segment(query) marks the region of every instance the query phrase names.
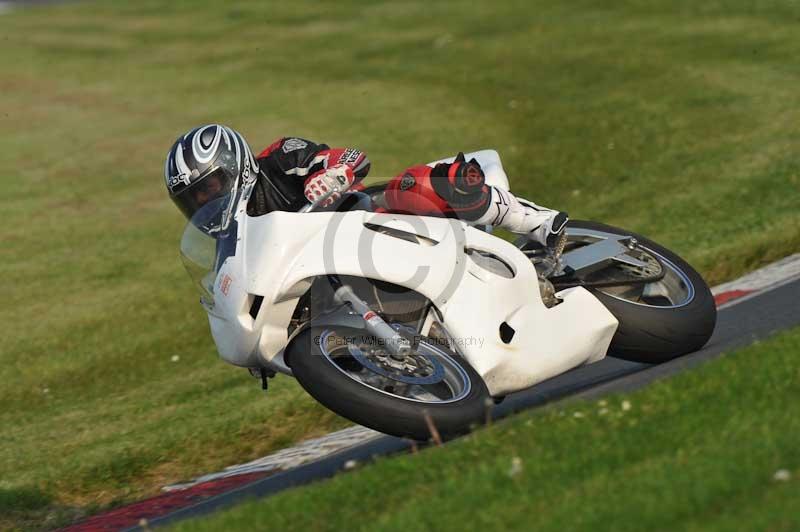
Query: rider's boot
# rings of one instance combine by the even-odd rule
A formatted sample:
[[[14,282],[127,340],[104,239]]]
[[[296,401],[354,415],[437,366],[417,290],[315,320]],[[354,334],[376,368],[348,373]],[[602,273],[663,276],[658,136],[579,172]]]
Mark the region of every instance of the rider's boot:
[[[518,234],[527,234],[533,239],[549,249],[555,249],[561,242],[568,219],[566,212],[549,209],[537,205],[532,202],[518,198],[508,191],[494,187],[490,187],[491,196],[487,210],[481,217],[471,223],[478,225],[489,225],[502,228]]]

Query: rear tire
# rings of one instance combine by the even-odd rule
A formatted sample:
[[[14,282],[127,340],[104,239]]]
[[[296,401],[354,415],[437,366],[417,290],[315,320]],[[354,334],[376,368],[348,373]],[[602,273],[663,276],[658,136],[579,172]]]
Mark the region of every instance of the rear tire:
[[[602,231],[615,234],[633,236],[644,247],[657,253],[681,270],[694,288],[694,296],[688,303],[672,309],[638,304],[606,294],[600,289],[589,289],[619,321],[619,327],[612,341],[609,354],[615,357],[643,363],[661,363],[702,348],[712,335],[716,321],[716,304],[708,286],[701,276],[684,260],[676,254],[647,238],[629,231],[599,223],[587,221],[570,221],[567,230],[571,227]]]
[[[313,326],[298,334],[286,348],[287,360],[294,375],[305,390],[323,405],[340,415],[362,425],[391,435],[425,441],[432,437],[425,418],[426,411],[442,438],[447,439],[469,431],[470,427],[484,420],[489,394],[484,382],[474,369],[459,356],[438,345],[434,348],[444,353],[461,368],[469,383],[462,397],[451,402],[426,402],[402,398],[376,389],[354,379],[337,366],[322,350],[320,338],[332,330],[341,338],[371,338],[365,330],[338,326]],[[421,342],[432,345],[424,336]]]

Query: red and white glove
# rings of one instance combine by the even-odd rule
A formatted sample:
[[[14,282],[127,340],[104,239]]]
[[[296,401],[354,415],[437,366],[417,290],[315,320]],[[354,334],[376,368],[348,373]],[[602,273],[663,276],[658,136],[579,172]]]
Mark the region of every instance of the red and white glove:
[[[345,164],[337,164],[319,172],[309,177],[305,183],[304,194],[308,201],[312,203],[318,199],[326,195],[333,190],[333,194],[324,201],[322,206],[326,207],[332,204],[341,197],[341,192],[351,186],[355,182],[355,178],[352,168]]]

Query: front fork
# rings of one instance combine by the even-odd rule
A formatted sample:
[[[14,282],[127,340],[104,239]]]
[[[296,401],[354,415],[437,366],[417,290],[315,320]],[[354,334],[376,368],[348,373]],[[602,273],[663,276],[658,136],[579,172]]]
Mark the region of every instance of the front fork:
[[[328,278],[335,290],[334,299],[337,303],[349,305],[355,311],[361,315],[364,320],[367,331],[384,345],[395,359],[402,360],[412,353],[412,343],[401,335],[376,313],[370,309],[366,302],[357,296],[350,286],[342,283],[338,276],[328,274]]]

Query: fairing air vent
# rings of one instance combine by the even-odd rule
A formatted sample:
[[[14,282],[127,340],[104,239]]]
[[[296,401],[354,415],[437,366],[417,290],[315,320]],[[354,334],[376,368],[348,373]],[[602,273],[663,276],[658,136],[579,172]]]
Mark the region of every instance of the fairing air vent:
[[[466,248],[465,252],[476,265],[483,269],[503,278],[510,279],[515,278],[515,271],[506,261],[494,254],[489,252],[470,248]]]
[[[438,244],[436,240],[410,232],[394,228],[376,224],[368,223],[364,223],[364,227],[375,232],[420,245],[432,246]]]
[[[264,296],[254,295],[250,308],[249,313],[251,317],[255,320],[257,316],[263,302]]]

